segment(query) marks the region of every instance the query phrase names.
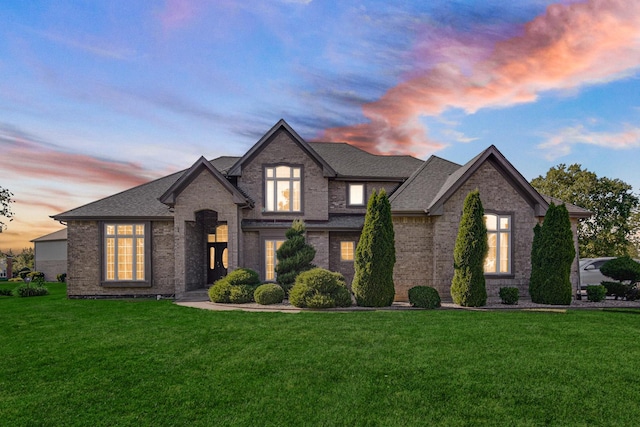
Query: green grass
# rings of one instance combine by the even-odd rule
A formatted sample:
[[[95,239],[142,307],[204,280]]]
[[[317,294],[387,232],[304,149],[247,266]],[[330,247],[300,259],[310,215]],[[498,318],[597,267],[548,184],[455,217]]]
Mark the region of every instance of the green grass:
[[[640,370],[640,310],[602,311],[569,310],[565,313],[510,311],[399,311],[271,313],[218,312],[179,307],[168,301],[65,300],[64,285],[50,284],[50,296],[26,298],[0,297],[0,425],[17,426],[88,426],[335,425],[530,425],[639,425]]]

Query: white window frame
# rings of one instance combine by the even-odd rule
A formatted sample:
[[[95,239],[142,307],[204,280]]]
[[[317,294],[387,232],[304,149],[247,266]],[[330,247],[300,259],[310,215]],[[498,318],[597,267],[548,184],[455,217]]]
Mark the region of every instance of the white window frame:
[[[281,212],[302,212],[302,166],[280,165],[273,166],[266,166],[264,171],[265,187],[265,196],[264,211],[276,213]],[[289,191],[289,200],[286,209],[279,205],[278,200],[279,190]],[[288,176],[278,176],[279,172],[281,173],[288,169]]]
[[[512,275],[512,243],[513,221],[513,216],[509,214],[485,213],[485,223],[487,226],[487,238],[490,243],[492,236],[495,236],[496,246],[496,252],[494,261],[495,271],[487,271],[488,264],[491,260],[488,252],[484,267],[484,271],[486,275]],[[491,230],[489,227],[489,217],[495,218],[496,228]],[[507,256],[506,271],[502,271],[502,261],[504,256]],[[506,220],[507,224],[506,228],[502,226],[503,220]],[[504,239],[507,239],[506,245],[504,245]]]
[[[149,227],[143,222],[123,223],[115,222],[103,223],[103,263],[104,267],[103,276],[103,282],[107,284],[118,283],[148,283],[149,279],[147,276],[149,272],[148,265],[148,250],[149,238],[148,240]],[[131,269],[130,277],[125,276],[129,269],[121,272],[124,262],[119,259],[125,256],[130,259]],[[131,246],[120,245],[120,241],[125,239],[131,239]],[[120,253],[123,249],[131,251],[129,256]],[[126,232],[126,227],[131,227],[131,233]]]
[[[272,282],[276,280],[275,268],[278,262],[276,253],[279,248],[285,240],[283,239],[264,239],[264,254],[265,276],[265,281],[270,281]]]
[[[366,205],[366,187],[364,183],[348,183],[347,198],[347,206],[352,207],[362,207]],[[353,187],[361,187],[361,193],[362,197],[360,201],[355,201],[352,199],[353,191]]]

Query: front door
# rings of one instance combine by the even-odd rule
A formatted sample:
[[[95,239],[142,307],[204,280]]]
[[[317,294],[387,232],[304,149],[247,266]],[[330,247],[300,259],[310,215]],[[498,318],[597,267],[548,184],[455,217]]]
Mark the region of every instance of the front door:
[[[227,275],[227,242],[221,243],[207,243],[208,259],[207,282],[208,284],[212,284],[217,280]]]

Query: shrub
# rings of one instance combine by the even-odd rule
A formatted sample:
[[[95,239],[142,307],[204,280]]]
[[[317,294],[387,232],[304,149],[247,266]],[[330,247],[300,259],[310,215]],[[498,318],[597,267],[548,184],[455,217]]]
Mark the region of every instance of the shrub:
[[[488,245],[487,230],[484,217],[484,211],[478,189],[468,193],[464,201],[462,214],[454,249],[454,274],[450,290],[453,301],[458,305],[470,307],[477,307],[486,305],[487,296],[484,272],[484,261],[488,252]]]
[[[300,220],[294,220],[285,235],[287,240],[285,240],[276,252],[278,262],[275,269],[277,275],[276,279],[286,294],[295,282],[297,275],[314,267],[312,263],[316,253],[316,250],[306,242],[305,233],[306,228],[304,222]]]
[[[26,297],[39,296],[48,295],[49,293],[48,289],[43,286],[29,286],[26,284],[20,284],[14,291],[14,295],[21,297]]]
[[[354,265],[355,272],[352,289],[358,305],[370,307],[379,307],[390,306],[393,302],[395,291],[393,279],[393,271],[396,260],[395,251],[394,232],[391,214],[391,208],[385,190],[381,189],[378,193],[374,190],[369,199],[363,229],[355,252]]]
[[[294,285],[291,289],[289,295],[289,302],[296,307],[305,308],[320,308],[347,307],[352,305],[351,296],[344,282],[344,278],[340,273],[336,273],[320,268],[315,268],[299,274]]]
[[[208,290],[208,294],[211,301],[217,303],[243,303],[252,302],[255,289],[260,285],[259,274],[251,269],[240,268],[231,272],[225,277],[215,282]]]
[[[514,305],[518,304],[519,298],[519,289],[516,287],[502,287],[499,291],[499,295],[501,299],[503,304]]]
[[[408,292],[409,300],[412,306],[417,307],[429,309],[437,308],[441,306],[441,299],[436,289],[432,287],[426,286],[416,286],[411,288],[410,288]]]
[[[586,289],[587,296],[587,300],[593,302],[599,302],[604,300],[606,296],[607,291],[604,285],[589,285]]]
[[[628,290],[625,296],[625,299],[629,301],[634,301],[640,299],[640,290],[636,288],[632,288]]]
[[[21,282],[25,281],[23,279],[19,277],[14,277],[16,278],[12,278],[8,279],[8,282]]]
[[[0,296],[12,296],[13,294],[12,289],[0,288]]]
[[[260,286],[255,290],[254,295],[254,299],[258,304],[267,305],[281,303],[284,299],[285,295],[284,291],[280,285],[272,283],[267,283]]]
[[[67,273],[61,273],[56,276],[58,282],[63,283],[67,282],[66,281]]]
[[[602,274],[615,280],[621,282],[627,281],[632,285],[639,281],[640,281],[640,264],[632,259],[628,256],[623,256],[608,261],[601,266],[600,271]]]
[[[605,281],[600,284],[605,287],[607,296],[614,296],[616,300],[619,298],[625,298],[631,286],[618,282],[607,282]]]
[[[229,302],[235,304],[240,304],[249,303],[254,301],[253,295],[256,288],[254,286],[246,285],[237,285],[230,287],[229,298]]]

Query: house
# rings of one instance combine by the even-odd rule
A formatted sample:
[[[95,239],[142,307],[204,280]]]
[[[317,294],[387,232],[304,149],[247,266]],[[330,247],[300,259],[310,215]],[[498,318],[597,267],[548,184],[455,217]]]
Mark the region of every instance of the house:
[[[56,281],[58,274],[65,273],[67,268],[67,229],[65,228],[30,241],[34,243],[34,270],[45,274],[45,280],[50,281]]]
[[[68,226],[68,297],[112,297],[148,295],[181,296],[189,291],[205,288],[230,270],[245,266],[258,271],[263,281],[275,280],[275,253],[292,221],[300,217],[307,225],[307,241],[316,248],[315,265],[343,273],[349,285],[354,275],[353,258],[363,224],[368,197],[374,189],[384,189],[390,194],[397,258],[394,275],[397,300],[407,300],[409,288],[418,285],[434,286],[443,298],[448,298],[453,271],[453,251],[464,197],[478,187],[487,216],[490,250],[485,268],[489,296],[496,296],[501,286],[518,286],[522,295],[527,295],[533,228],[543,217],[551,200],[538,193],[493,145],[462,166],[435,156],[425,161],[409,156],[374,155],[344,143],[306,142],[282,119],[241,157],[222,157],[209,161],[202,156],[188,169],[54,216]],[[589,212],[574,206],[569,206],[575,236],[577,219],[589,216]],[[572,269],[572,280],[577,284],[577,261]]]

